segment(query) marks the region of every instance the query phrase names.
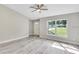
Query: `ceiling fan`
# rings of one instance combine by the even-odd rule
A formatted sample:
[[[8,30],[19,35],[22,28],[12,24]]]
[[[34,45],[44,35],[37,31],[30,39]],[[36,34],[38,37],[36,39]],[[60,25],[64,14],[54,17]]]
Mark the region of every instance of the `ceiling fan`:
[[[31,12],[38,11],[40,14],[41,12],[41,10],[48,10],[45,6],[44,4],[36,4],[30,7],[31,8],[35,9]]]

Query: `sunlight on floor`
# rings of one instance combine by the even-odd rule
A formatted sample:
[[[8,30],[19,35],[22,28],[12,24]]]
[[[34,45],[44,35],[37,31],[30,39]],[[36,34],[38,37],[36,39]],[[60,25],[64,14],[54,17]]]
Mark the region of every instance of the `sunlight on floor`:
[[[78,49],[71,45],[69,45],[62,43],[54,42],[52,45],[52,47],[56,47],[55,48],[63,50],[71,53],[78,54],[79,54],[79,49]]]
[[[57,42],[56,42],[52,44],[52,47],[59,48],[57,49],[66,50],[64,48],[60,46]]]

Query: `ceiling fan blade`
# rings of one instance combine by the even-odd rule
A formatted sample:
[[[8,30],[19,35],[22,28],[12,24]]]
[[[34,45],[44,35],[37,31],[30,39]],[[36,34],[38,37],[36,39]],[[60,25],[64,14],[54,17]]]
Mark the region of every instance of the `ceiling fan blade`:
[[[37,8],[40,8],[40,6],[41,5],[37,4]]]
[[[41,4],[40,7],[41,8],[45,5],[43,4]]]
[[[40,14],[41,12],[41,10],[49,10],[47,8],[43,8],[44,6],[44,4],[34,4],[36,5],[29,7],[35,9],[31,12],[38,11]]]
[[[49,10],[47,9],[39,9],[42,10]]]

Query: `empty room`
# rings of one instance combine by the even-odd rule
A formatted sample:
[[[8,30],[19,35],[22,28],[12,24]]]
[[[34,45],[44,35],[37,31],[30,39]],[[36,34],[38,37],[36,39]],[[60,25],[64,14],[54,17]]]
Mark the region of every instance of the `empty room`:
[[[79,52],[79,4],[0,4],[0,54],[78,54]]]

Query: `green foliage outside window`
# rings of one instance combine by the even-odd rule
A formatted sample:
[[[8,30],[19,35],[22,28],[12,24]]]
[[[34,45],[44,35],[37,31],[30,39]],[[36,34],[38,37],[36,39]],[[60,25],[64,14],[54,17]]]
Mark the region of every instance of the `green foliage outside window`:
[[[48,33],[54,35],[55,35],[63,37],[67,37],[67,30],[66,23],[67,25],[67,20],[53,20],[55,21],[52,20],[50,21],[48,21]]]

